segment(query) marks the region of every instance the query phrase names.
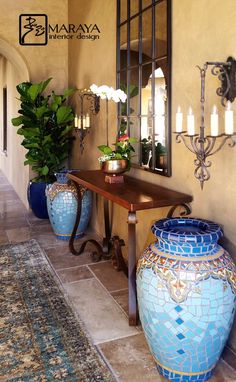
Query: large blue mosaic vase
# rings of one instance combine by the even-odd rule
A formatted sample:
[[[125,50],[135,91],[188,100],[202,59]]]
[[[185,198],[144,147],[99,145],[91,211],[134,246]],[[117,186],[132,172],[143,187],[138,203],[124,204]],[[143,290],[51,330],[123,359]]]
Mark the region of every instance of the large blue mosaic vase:
[[[71,182],[68,182],[68,179],[66,175],[69,171],[65,171],[55,174],[58,180],[52,184],[47,186],[46,190],[48,215],[53,229],[58,239],[65,240],[69,240],[75,223],[77,212],[77,193],[75,185]],[[75,239],[82,237],[88,225],[91,216],[92,208],[92,194],[90,190],[81,187],[82,196],[81,213],[80,221],[78,227],[76,234]]]
[[[152,230],[159,240],[152,244],[145,250],[138,263],[137,272],[137,292],[140,317],[146,339],[156,362],[157,368],[162,375],[173,382],[208,381],[226,343],[234,318],[236,299],[236,269],[229,255],[217,242],[223,234],[221,228],[216,224],[210,221],[187,218],[172,218],[159,220],[153,225]]]

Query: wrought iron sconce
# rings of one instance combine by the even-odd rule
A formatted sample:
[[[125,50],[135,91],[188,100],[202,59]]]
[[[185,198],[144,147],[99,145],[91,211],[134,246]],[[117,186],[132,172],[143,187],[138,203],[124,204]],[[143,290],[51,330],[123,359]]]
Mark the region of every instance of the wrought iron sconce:
[[[187,131],[183,131],[182,127],[183,123],[183,115],[179,106],[176,115],[176,142],[180,144],[181,140],[189,150],[196,155],[196,159],[194,161],[195,168],[194,175],[200,181],[201,189],[203,189],[204,182],[210,179],[209,167],[213,164],[207,159],[222,148],[227,141],[230,148],[236,145],[233,116],[233,112],[231,109],[231,104],[236,96],[236,60],[230,56],[226,62],[206,62],[202,68],[197,66],[200,72],[201,82],[201,92],[200,105],[201,121],[199,133],[195,134],[194,121],[194,116],[190,107],[187,117]],[[205,79],[208,66],[212,66],[211,71],[212,74],[219,77],[218,78],[221,82],[221,86],[215,91],[221,98],[221,102],[222,106],[226,106],[225,113],[225,131],[223,134],[219,134],[218,115],[216,106],[213,107],[210,126],[211,134],[209,135],[205,135]]]
[[[74,127],[77,134],[79,135],[81,153],[84,149],[84,140],[85,136],[89,133],[91,126],[92,119],[92,115],[96,115],[100,109],[100,97],[93,93],[88,89],[80,89],[76,92],[75,96],[79,98],[79,107],[78,105],[79,112],[75,115],[74,122]]]

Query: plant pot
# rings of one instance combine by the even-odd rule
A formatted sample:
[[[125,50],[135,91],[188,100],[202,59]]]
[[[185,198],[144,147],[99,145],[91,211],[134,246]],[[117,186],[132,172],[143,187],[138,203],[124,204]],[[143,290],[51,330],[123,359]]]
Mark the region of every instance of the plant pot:
[[[102,162],[101,163],[101,169],[104,173],[112,175],[115,174],[113,175],[121,174],[128,170],[128,160],[124,159],[112,159]]]
[[[28,185],[27,194],[29,205],[36,217],[37,217],[41,219],[47,219],[49,218],[47,208],[46,196],[45,192],[47,184],[43,182],[38,183],[30,181]]]
[[[218,225],[210,221],[194,219],[173,219],[163,219],[155,223],[152,228],[153,233],[158,237],[158,241],[150,245],[144,252],[138,263],[137,272],[137,291],[140,317],[147,341],[160,373],[171,381],[175,382],[206,381],[211,377],[213,370],[222,352],[230,331],[235,313],[236,291],[236,269],[229,255],[217,242],[222,235],[222,230]]]
[[[156,164],[155,168],[160,169],[166,169],[167,167],[167,158],[166,154],[162,154],[164,155],[158,155],[156,158]],[[152,167],[152,158],[151,156],[149,163],[149,167]]]
[[[75,185],[71,182],[68,181],[66,174],[76,170],[71,170],[69,171],[64,171],[56,174],[57,181],[52,184],[47,186],[46,190],[47,200],[47,205],[50,222],[57,238],[63,240],[69,240],[74,227],[77,213],[77,193]],[[75,239],[82,237],[88,225],[91,216],[92,208],[92,195],[91,191],[85,188],[82,188],[82,196],[81,215]]]
[[[147,151],[143,150],[142,151],[142,163],[143,165],[147,165],[149,160],[150,152],[150,150]]]

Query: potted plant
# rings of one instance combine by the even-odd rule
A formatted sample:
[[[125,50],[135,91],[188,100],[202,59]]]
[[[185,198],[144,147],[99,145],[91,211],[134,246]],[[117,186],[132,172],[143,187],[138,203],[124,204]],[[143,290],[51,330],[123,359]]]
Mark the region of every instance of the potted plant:
[[[55,180],[54,174],[62,169],[62,163],[67,159],[71,140],[69,133],[73,127],[72,122],[74,118],[74,114],[72,108],[65,104],[66,100],[74,91],[74,89],[66,89],[62,95],[56,95],[53,90],[50,95],[42,95],[51,80],[50,78],[39,83],[23,82],[16,86],[17,90],[20,95],[21,106],[18,117],[11,119],[14,126],[21,126],[17,131],[18,134],[23,136],[22,144],[27,151],[25,156],[26,158],[24,165],[30,165],[36,176],[31,180],[28,191],[29,203],[36,216],[40,218],[48,218],[45,193],[46,184],[50,183]]]
[[[106,173],[117,174],[122,173],[130,169],[131,165],[131,154],[135,151],[132,144],[138,141],[134,138],[130,138],[127,133],[127,124],[126,119],[122,118],[119,131],[117,135],[116,143],[113,143],[114,148],[110,147],[108,141],[108,100],[112,100],[117,103],[119,102],[126,103],[127,96],[123,90],[119,89],[116,90],[111,87],[104,85],[98,87],[97,85],[93,84],[90,88],[92,92],[101,98],[106,100],[106,113],[107,115],[106,122],[107,144],[98,146],[98,149],[104,154],[98,158],[98,159],[101,164],[101,169]]]
[[[141,141],[141,145],[142,163],[143,165],[147,165],[149,160],[150,153],[152,148],[152,141],[150,136],[147,138],[143,138]]]
[[[155,145],[156,167],[155,165],[156,168],[165,169],[166,167],[166,156],[167,154],[166,147],[159,142]],[[149,163],[149,167],[152,167],[152,158],[151,156]]]

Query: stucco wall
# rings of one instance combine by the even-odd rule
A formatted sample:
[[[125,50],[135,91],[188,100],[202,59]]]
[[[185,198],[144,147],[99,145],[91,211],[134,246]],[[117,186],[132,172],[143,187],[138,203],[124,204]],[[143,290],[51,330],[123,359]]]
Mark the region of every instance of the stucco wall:
[[[235,22],[236,16],[235,0],[225,0],[222,7],[222,0],[173,0],[173,39],[172,50],[173,54],[172,85],[173,93],[172,104],[173,116],[172,114],[173,129],[175,124],[175,111],[180,104],[186,116],[188,106],[192,106],[196,119],[196,126],[199,126],[200,110],[199,106],[200,94],[200,81],[199,72],[195,65],[201,65],[207,61],[225,61],[229,55],[236,56],[235,36],[236,30]],[[194,156],[181,144],[176,144],[173,136],[172,145],[172,177],[168,178],[138,170],[131,169],[130,174],[140,179],[188,193],[193,195],[194,200],[192,204],[193,216],[214,220],[223,226],[225,236],[235,258],[234,250],[236,243],[236,186],[236,148],[225,147],[219,153],[212,157],[211,178],[205,185],[202,191],[198,182],[194,177]],[[99,41],[78,41],[69,44],[69,83],[78,87],[86,87],[93,83],[115,86],[116,24],[116,0],[91,0],[82,3],[78,9],[76,0],[70,0],[69,18],[70,22],[76,21],[97,23],[101,29],[101,37]],[[105,142],[104,121],[105,114],[103,105],[89,136],[86,138],[84,156],[79,155],[79,140],[76,141],[71,162],[72,166],[84,169],[92,169],[99,168],[97,160],[99,153],[96,146]],[[149,228],[152,221],[165,216],[168,209],[157,209],[137,213],[139,222],[137,226],[138,253],[143,249],[149,235]],[[219,83],[217,79],[211,75],[209,70],[207,77],[206,102],[206,125],[209,125],[209,119],[212,106],[216,104],[219,110],[221,127],[223,130],[223,111],[220,103],[220,99],[215,93]],[[127,241],[127,229],[126,225],[127,211],[114,204],[113,213],[113,234],[118,234]],[[103,217],[101,213],[101,200],[97,197],[92,224],[101,234],[103,227]],[[109,114],[109,121],[110,135],[114,136],[116,127],[115,114]],[[236,350],[236,338],[231,337],[231,344]],[[236,114],[236,101],[232,106]]]
[[[18,105],[15,100],[17,94],[14,90],[16,84],[29,79],[35,83],[48,78],[53,77],[49,90],[54,88],[56,92],[61,92],[68,84],[68,40],[49,40],[47,45],[43,46],[21,46],[19,43],[19,14],[46,14],[48,17],[48,22],[52,24],[67,24],[68,20],[68,0],[52,0],[43,2],[39,0],[8,0],[10,1],[0,0],[0,22],[1,26],[0,37],[6,44],[0,44],[0,54],[5,53],[9,61],[9,65],[8,76],[8,85],[11,90],[8,100],[8,128],[9,132],[8,137],[8,146],[10,153],[15,154],[0,158],[0,167],[14,187],[23,202],[27,205],[26,190],[30,174],[29,168],[23,167],[24,157],[24,151],[20,144],[20,140],[16,133],[16,128],[11,126],[11,118],[17,116]],[[23,66],[19,59],[20,56],[28,69],[29,78],[21,69]],[[10,47],[9,52],[5,50],[7,43]]]

